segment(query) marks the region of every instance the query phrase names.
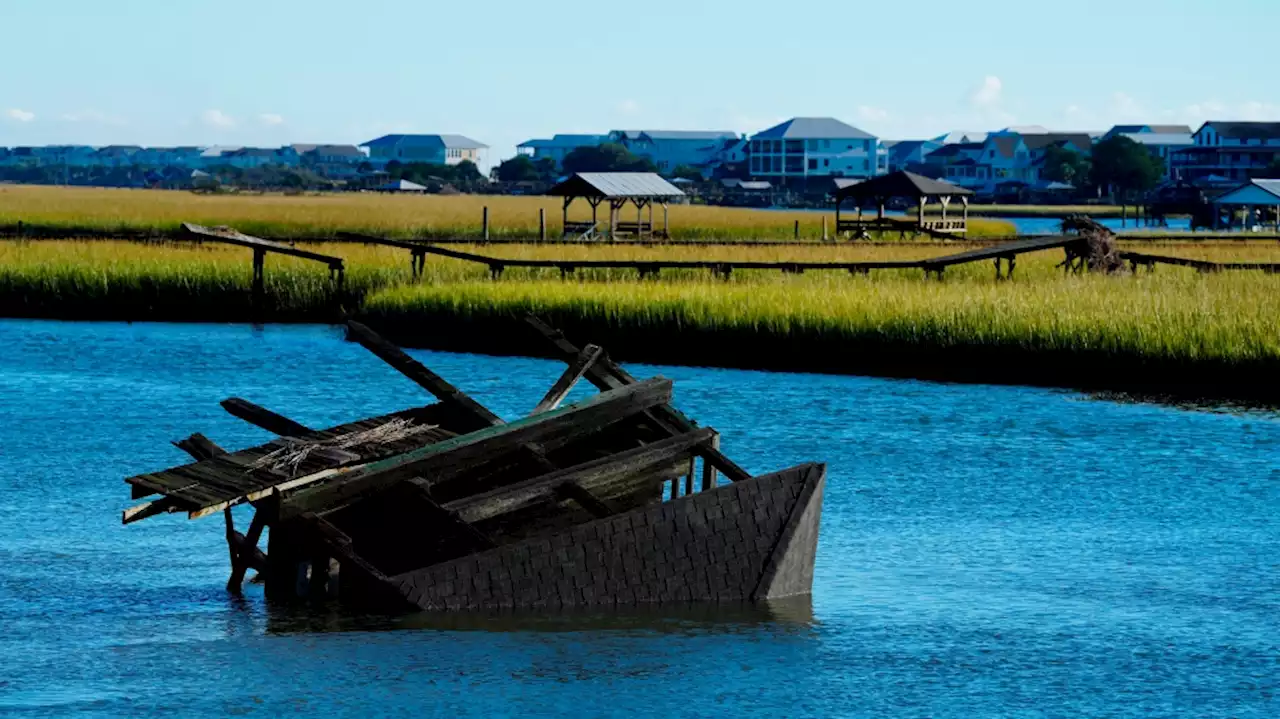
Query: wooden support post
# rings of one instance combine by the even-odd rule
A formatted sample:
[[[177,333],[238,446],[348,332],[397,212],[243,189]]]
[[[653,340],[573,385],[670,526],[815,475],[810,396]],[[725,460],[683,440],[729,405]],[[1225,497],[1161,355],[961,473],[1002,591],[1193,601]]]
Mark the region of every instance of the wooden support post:
[[[928,196],[921,195],[919,199],[918,210],[918,226],[922,228],[925,226],[925,211],[928,200]]]
[[[962,235],[967,235],[967,225],[968,221],[970,200],[967,196],[961,196],[961,200],[963,205],[963,222]]]
[[[824,214],[822,217],[822,240],[826,242],[829,238],[828,231],[828,223],[827,216]]]
[[[264,268],[265,250],[255,248],[253,251],[253,267],[252,290],[252,296],[255,306],[259,306],[263,299],[265,293],[264,272]]]
[[[654,237],[655,233],[653,211],[653,202],[651,201],[647,203],[648,211],[648,221],[650,240]]]
[[[644,234],[643,231],[643,205],[642,201],[635,200],[637,201],[633,201],[637,209],[637,213],[636,232],[635,236],[637,240],[643,239]]]
[[[689,460],[688,469],[685,475],[685,486],[684,493],[686,496],[695,493],[695,487],[696,457],[691,456]]]
[[[669,221],[668,214],[668,202],[662,202],[663,212],[663,229],[665,238],[670,239]],[[1280,219],[1278,219],[1278,231],[1280,231]]]
[[[546,242],[547,238],[546,215],[545,208],[539,208],[539,238],[540,242]]]
[[[567,237],[569,224],[568,221],[568,209],[574,198],[570,197],[565,197],[563,201],[562,216],[562,238]]]
[[[794,224],[794,239],[799,240],[800,236],[800,223],[797,219]]]
[[[227,519],[232,559],[232,571],[227,586],[227,590],[237,594],[241,592],[244,577],[247,569],[256,564],[259,572],[266,573],[267,567],[262,564],[264,559],[256,556],[259,552],[257,546],[266,523],[267,516],[271,513],[269,506],[275,506],[274,502],[263,502],[257,507],[248,532],[241,538],[234,531],[231,520],[231,508],[224,509]]]
[[[483,206],[482,223],[482,239],[487,242],[490,238],[489,211],[489,206]]]
[[[707,491],[716,487],[716,471],[714,465],[703,458],[702,468],[701,491]],[[709,443],[709,447],[714,450],[719,451],[720,445],[720,434],[713,435]]]

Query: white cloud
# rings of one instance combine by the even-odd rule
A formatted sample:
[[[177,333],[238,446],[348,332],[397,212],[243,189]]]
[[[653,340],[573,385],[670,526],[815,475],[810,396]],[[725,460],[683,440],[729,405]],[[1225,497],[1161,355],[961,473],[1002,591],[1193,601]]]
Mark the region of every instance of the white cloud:
[[[857,106],[857,114],[860,120],[871,122],[881,122],[889,119],[889,112],[882,108],[864,105]]]
[[[1254,101],[1250,101],[1242,104],[1238,111],[1238,116],[1245,121],[1277,121],[1280,117],[1280,106],[1273,103]]]
[[[237,123],[234,119],[220,110],[214,109],[210,109],[201,114],[201,121],[206,125],[212,127],[225,129],[234,127]]]
[[[258,116],[259,121],[264,125],[269,126],[277,126],[285,124],[285,119],[281,115],[273,113],[265,113]]]
[[[4,115],[8,118],[15,121],[24,123],[33,121],[36,117],[34,113],[22,109],[12,108],[5,111]]]
[[[970,95],[970,103],[976,108],[994,108],[1002,102],[1003,86],[1002,80],[996,76],[986,76],[981,83]]]
[[[617,107],[618,111],[624,114],[633,115],[639,111],[640,107],[638,103],[633,99],[626,99],[619,103]]]

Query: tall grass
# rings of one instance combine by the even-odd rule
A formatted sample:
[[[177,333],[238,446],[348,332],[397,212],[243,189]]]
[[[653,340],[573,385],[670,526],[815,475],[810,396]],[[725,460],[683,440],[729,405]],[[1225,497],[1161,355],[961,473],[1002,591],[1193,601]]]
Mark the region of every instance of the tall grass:
[[[347,284],[337,292],[324,265],[290,257],[267,256],[265,306],[252,307],[250,251],[230,246],[102,241],[0,242],[0,315],[81,319],[333,321],[351,312],[431,343],[447,324],[464,340],[459,349],[483,349],[468,343],[525,312],[538,313],[567,328],[578,328],[642,356],[652,348],[677,348],[653,359],[772,366],[948,375],[957,350],[1010,371],[1060,363],[1093,377],[1106,376],[1114,363],[1127,363],[1131,374],[1146,372],[1142,363],[1183,368],[1174,383],[1275,375],[1280,366],[1280,276],[1253,271],[1202,275],[1185,268],[1165,267],[1135,276],[1065,276],[1057,266],[1062,253],[1051,251],[1022,256],[1014,280],[997,282],[988,263],[950,267],[943,282],[925,280],[919,270],[878,271],[865,278],[838,271],[813,271],[797,277],[770,271],[734,272],[729,282],[702,271],[664,271],[658,279],[638,280],[633,270],[597,270],[562,279],[558,271],[510,269],[494,282],[483,265],[430,256],[422,279],[412,280],[405,250],[352,244],[321,244],[318,250],[347,260]],[[506,258],[573,259],[696,259],[796,261],[915,259],[950,252],[937,246],[677,247],[510,245],[488,251]],[[1163,246],[1168,254],[1220,261],[1280,262],[1277,243],[1192,244]],[[885,366],[866,369],[867,359],[883,355],[913,370]],[[680,346],[699,337],[701,355],[680,355]],[[498,336],[499,341],[527,348],[529,344]]]
[[[265,236],[303,236],[330,237],[343,230],[407,237],[477,236],[481,230],[483,207],[490,208],[490,237],[532,237],[538,234],[538,209],[545,210],[550,237],[558,237],[562,227],[562,203],[560,198],[495,196],[405,196],[359,193],[290,196],[278,194],[250,195],[213,195],[176,191],[0,185],[0,225],[23,223],[66,229],[174,231],[181,222],[232,226],[244,232]],[[803,239],[820,239],[824,214],[830,230],[834,231],[834,213],[762,210],[673,204],[668,211],[673,239],[791,239],[798,220]],[[993,220],[972,220],[970,237],[1007,237],[1016,233],[1012,223]],[[590,220],[590,209],[580,200],[570,209],[570,220]],[[599,220],[607,223],[607,209],[602,208]],[[661,224],[661,208],[655,210],[655,223]],[[624,213],[623,220],[634,220],[634,214]]]

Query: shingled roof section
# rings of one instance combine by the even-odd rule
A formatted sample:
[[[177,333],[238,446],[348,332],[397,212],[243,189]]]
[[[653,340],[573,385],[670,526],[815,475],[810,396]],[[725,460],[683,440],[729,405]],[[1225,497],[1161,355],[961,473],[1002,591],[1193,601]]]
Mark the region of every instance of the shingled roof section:
[[[974,195],[973,191],[951,183],[932,179],[907,171],[900,171],[871,179],[860,183],[837,189],[835,194],[837,199],[854,198],[887,198],[898,197],[915,199],[921,197],[963,196]]]
[[[547,194],[555,196],[621,199],[625,198],[664,199],[683,197],[685,193],[655,173],[625,172],[593,172],[591,173],[578,173],[551,188]]]

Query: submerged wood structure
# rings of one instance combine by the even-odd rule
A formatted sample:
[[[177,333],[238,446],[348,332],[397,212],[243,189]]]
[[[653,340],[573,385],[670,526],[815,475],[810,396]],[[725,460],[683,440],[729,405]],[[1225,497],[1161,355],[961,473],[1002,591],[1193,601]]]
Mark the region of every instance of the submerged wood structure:
[[[824,465],[812,464],[754,477],[719,451],[718,435],[671,408],[672,382],[661,377],[638,381],[595,346],[580,348],[532,317],[530,321],[568,367],[529,415],[508,423],[360,323],[349,323],[348,336],[435,397],[435,403],[325,429],[314,429],[241,398],[226,399],[222,406],[233,415],[281,437],[263,445],[228,452],[199,433],[175,443],[195,460],[184,465],[128,478],[134,498],[159,497],[124,511],[124,524],[175,511],[196,518],[223,513],[231,565],[228,589],[237,593],[249,568],[264,576],[269,597],[335,597],[354,606],[375,610],[563,607],[661,602],[759,600],[810,593],[825,477]],[[582,377],[601,391],[585,400],[562,406],[564,398]],[[250,503],[254,516],[245,533],[236,529],[231,508]],[[267,551],[257,546],[267,532]]]

